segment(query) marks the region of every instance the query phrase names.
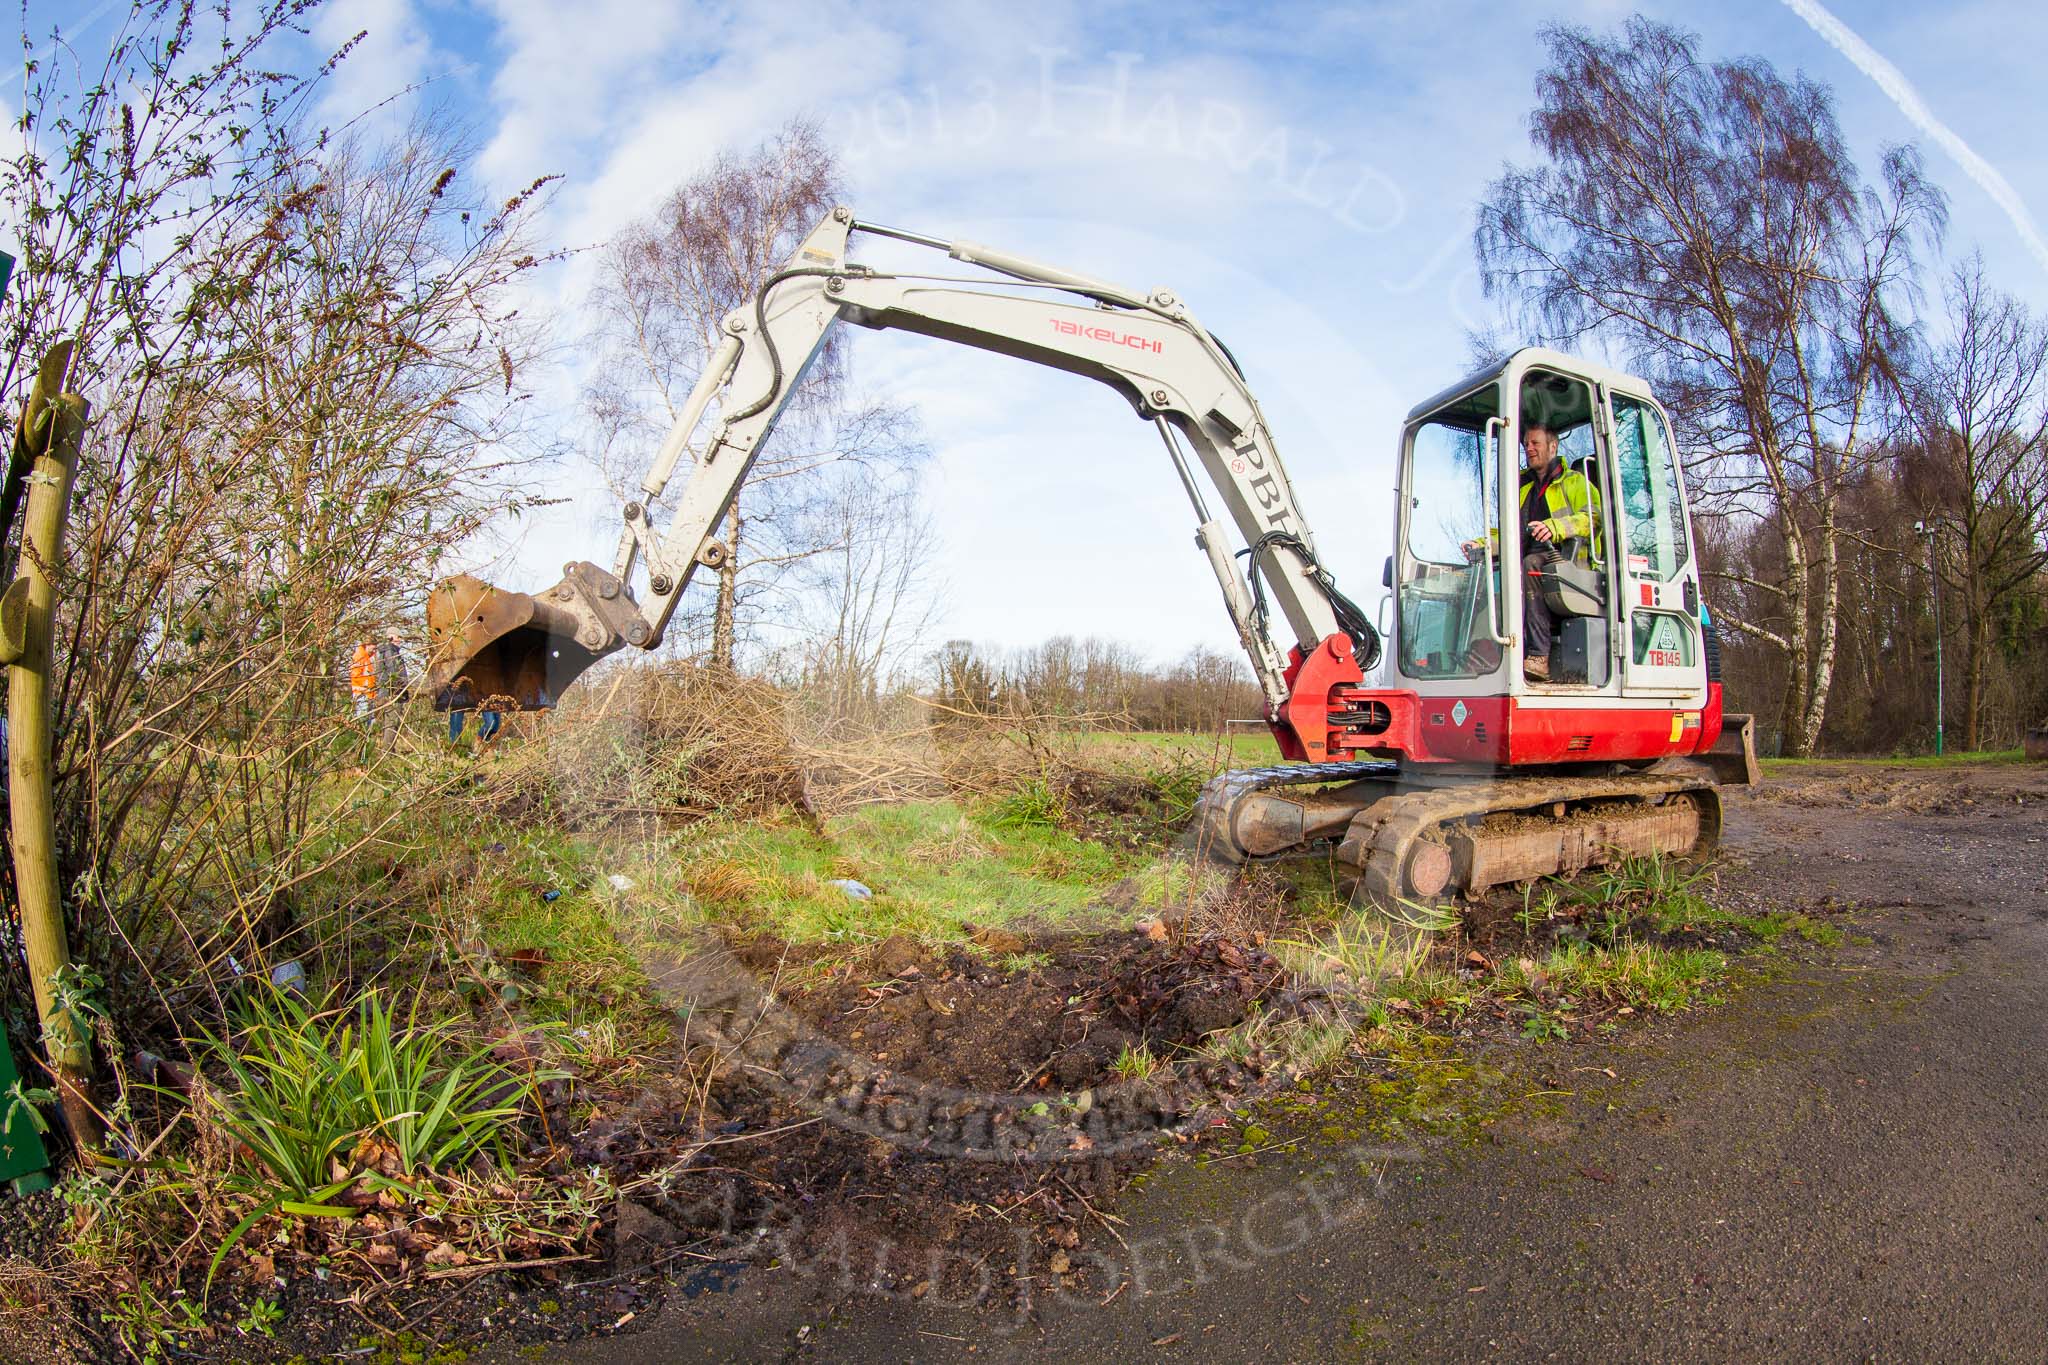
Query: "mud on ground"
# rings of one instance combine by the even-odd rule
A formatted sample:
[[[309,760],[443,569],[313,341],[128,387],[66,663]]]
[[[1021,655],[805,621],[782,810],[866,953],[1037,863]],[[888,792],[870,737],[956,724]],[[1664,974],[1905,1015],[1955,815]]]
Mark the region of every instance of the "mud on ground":
[[[1264,946],[1216,934],[1155,938],[1139,930],[1100,933],[983,931],[983,946],[931,950],[894,938],[849,958],[756,937],[733,954],[748,1001],[697,1040],[712,1039],[718,1074],[704,1080],[705,1051],[679,1057],[672,1073],[630,1095],[576,1139],[576,1158],[611,1169],[635,1209],[623,1215],[614,1253],[619,1263],[650,1265],[715,1258],[757,1263],[810,1257],[828,1246],[910,1293],[925,1285],[952,1297],[1003,1294],[985,1267],[1014,1263],[1020,1237],[1045,1261],[1080,1246],[1084,1235],[1115,1235],[1103,1207],[1135,1173],[1209,1121],[1216,1101],[1262,1084],[1261,1058],[1200,1058],[1198,1044],[1259,1010],[1284,1013],[1307,1002]]]
[[[2048,764],[1973,765],[1966,768],[1880,767],[1864,763],[1804,763],[1772,773],[1746,800],[1811,808],[1940,815],[1980,815],[1990,819],[2048,802]]]
[[[1123,1076],[1117,1064],[1141,1046],[1156,1059],[1181,1055],[1259,1006],[1312,1013],[1317,994],[1288,979],[1266,936],[1303,930],[1271,924],[1156,939],[1128,929],[1102,934],[985,931],[976,946],[934,951],[893,939],[851,956],[759,938],[736,945],[736,960],[830,1056],[818,1073],[840,1087],[877,1072],[1001,1099],[1023,1138],[1016,1161],[970,1160],[819,1118],[817,1094],[797,1095],[743,1060],[710,1080],[684,1056],[618,1085],[589,1076],[578,1093],[597,1108],[570,1143],[573,1162],[606,1168],[622,1192],[587,1261],[444,1286],[396,1287],[367,1301],[400,1311],[429,1340],[469,1339],[486,1316],[493,1339],[555,1340],[622,1327],[665,1295],[718,1297],[748,1268],[832,1260],[899,1296],[1002,1305],[1016,1292],[1010,1267],[1041,1267],[1078,1292],[1092,1289],[1090,1248],[1115,1244],[1120,1192],[1162,1155],[1224,1128],[1209,1102],[1273,1087],[1258,1058],[1209,1067],[1184,1060],[1178,1078]],[[2018,766],[1947,771],[1806,765],[1739,799],[1763,821],[1804,828],[1831,809],[2003,817],[2048,803],[2048,771]],[[1582,931],[1568,919],[1531,936],[1514,918],[1518,900],[1498,895],[1468,909],[1464,934],[1440,947],[1436,965],[1450,979],[1478,982],[1500,961]],[[224,1341],[220,1349],[246,1357],[348,1347],[366,1324],[360,1311],[309,1282],[287,1291],[292,1343]],[[1850,876],[1860,855],[1852,839],[1836,848],[1828,872],[1802,882],[1794,905],[1782,885],[1739,876],[1725,894],[1755,908],[1830,914],[1878,893]],[[1087,1112],[1143,1117],[1159,1140],[1092,1154],[1070,1144],[1088,1135]],[[1518,1019],[1498,1010],[1447,1020],[1425,999],[1414,1010],[1457,1037],[1514,1038]],[[1673,946],[1740,947],[1724,929],[1673,933]],[[1032,1161],[1035,1142],[1067,1145],[1060,1162]],[[558,1133],[571,1117],[565,1108],[549,1116]]]
[[[1738,976],[1729,1006],[1575,1046],[1508,1043],[1486,1049],[1524,1095],[1523,1111],[1486,1126],[1482,1141],[1439,1158],[1426,1146],[1396,1181],[1340,1169],[1327,1193],[1364,1194],[1304,1209],[1336,1220],[1326,1235],[1249,1250],[1203,1240],[1243,1211],[1297,1205],[1318,1157],[1349,1158],[1351,1133],[1334,1135],[1335,1148],[1222,1163],[1173,1161],[1107,1211],[1128,1218],[1130,1282],[1062,1300],[1041,1282],[1042,1312],[1011,1317],[953,1300],[916,1306],[843,1273],[757,1275],[717,1304],[671,1300],[636,1323],[655,1330],[564,1354],[612,1364],[685,1358],[957,1358],[968,1342],[993,1359],[1262,1358],[1275,1348],[1306,1358],[1651,1355],[1713,1359],[1792,1353],[1824,1358],[2033,1358],[2039,1351],[2038,1133],[2023,1122],[2042,1089],[2035,1009],[2010,1010],[2040,996],[2041,925],[2048,920],[2048,769],[1932,771],[1845,766],[1833,772],[1803,768],[1756,794],[1730,794],[1730,836],[1715,902],[1743,913],[1855,914],[1851,932],[1833,949],[1792,937]],[[1953,813],[1918,815],[1886,798],[1953,805]],[[1347,1081],[1351,1103],[1377,1108],[1377,1087]],[[1474,1123],[1463,1092],[1440,1097]]]

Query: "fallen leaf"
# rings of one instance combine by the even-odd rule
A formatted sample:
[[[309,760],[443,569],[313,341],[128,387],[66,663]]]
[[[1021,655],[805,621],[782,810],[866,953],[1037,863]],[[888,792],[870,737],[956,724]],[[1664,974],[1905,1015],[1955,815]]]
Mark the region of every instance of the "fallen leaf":
[[[1185,1334],[1177,1332],[1167,1336],[1153,1340],[1150,1344],[1155,1347],[1165,1347],[1179,1342]]]
[[[1611,1173],[1597,1166],[1582,1166],[1577,1169],[1577,1174],[1584,1178],[1610,1184],[1615,1183],[1616,1177]]]

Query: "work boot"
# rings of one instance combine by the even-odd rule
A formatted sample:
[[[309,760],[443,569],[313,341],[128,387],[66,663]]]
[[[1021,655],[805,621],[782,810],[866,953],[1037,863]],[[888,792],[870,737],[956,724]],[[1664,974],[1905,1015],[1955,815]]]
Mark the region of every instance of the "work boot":
[[[1533,655],[1525,657],[1524,668],[1525,681],[1548,682],[1550,678],[1550,661],[1546,655]]]

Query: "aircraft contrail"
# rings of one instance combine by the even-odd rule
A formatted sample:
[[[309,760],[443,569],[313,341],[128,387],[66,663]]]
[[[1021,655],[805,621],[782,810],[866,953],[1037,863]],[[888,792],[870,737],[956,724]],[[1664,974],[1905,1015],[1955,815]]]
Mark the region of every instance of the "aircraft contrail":
[[[2001,173],[1965,143],[1961,137],[1939,120],[1902,72],[1816,0],[1782,0],[1786,5],[1881,89],[1920,131],[1942,148],[2005,213],[2038,263],[2048,272],[2048,244],[2023,200]]]

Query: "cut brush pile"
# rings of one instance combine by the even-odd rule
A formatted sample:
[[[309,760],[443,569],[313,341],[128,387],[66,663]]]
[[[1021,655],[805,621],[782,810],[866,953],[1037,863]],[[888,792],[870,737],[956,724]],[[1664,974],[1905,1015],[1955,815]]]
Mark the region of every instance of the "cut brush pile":
[[[1092,766],[1080,741],[1093,717],[989,715],[951,710],[907,694],[880,697],[850,712],[812,703],[803,692],[692,663],[621,667],[585,678],[552,713],[515,720],[515,727],[545,733],[546,743],[506,747],[477,793],[496,815],[514,818],[558,818],[580,829],[631,823],[663,826],[711,816],[747,817],[789,807],[816,820],[880,802],[992,798],[1015,793],[1035,780],[1059,794],[1077,792],[1076,810],[1103,808],[1102,793],[1116,791],[1126,808],[1148,785]],[[1180,781],[1188,805],[1196,782]]]

